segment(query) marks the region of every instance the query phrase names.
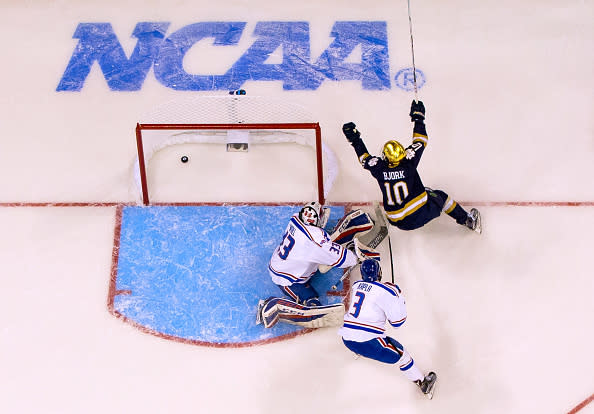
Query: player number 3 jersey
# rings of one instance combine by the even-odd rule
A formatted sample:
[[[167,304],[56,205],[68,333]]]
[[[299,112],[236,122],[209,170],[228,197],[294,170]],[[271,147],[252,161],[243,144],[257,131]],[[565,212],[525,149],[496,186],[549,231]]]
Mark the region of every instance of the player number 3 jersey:
[[[381,337],[386,337],[385,330],[387,320],[394,327],[400,327],[406,320],[406,309],[404,297],[398,286],[388,282],[383,282],[376,281],[372,282],[356,281],[351,288],[351,296],[349,310],[345,313],[343,326],[338,332],[345,340],[362,342]]]

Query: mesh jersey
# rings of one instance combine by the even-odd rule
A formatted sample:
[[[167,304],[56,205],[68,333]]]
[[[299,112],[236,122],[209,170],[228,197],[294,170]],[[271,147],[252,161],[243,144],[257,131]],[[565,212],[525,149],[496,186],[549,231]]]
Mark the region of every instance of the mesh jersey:
[[[345,314],[343,327],[337,332],[345,339],[351,341],[362,342],[381,337],[386,337],[385,331],[386,321],[395,327],[399,327],[405,322],[407,314],[404,298],[398,286],[388,282],[372,282],[356,281],[351,288],[351,297],[349,309]]]
[[[351,267],[357,263],[357,258],[355,254],[337,243],[333,243],[325,230],[319,227],[304,224],[295,213],[287,226],[281,242],[274,252],[269,263],[269,272],[274,284],[286,286],[296,283],[306,283],[316,272],[319,264],[342,268]]]

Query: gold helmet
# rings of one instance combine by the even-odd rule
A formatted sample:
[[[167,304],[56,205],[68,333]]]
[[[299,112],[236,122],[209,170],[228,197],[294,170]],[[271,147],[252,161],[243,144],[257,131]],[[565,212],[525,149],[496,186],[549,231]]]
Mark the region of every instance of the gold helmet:
[[[390,140],[384,144],[383,151],[383,158],[388,161],[389,167],[396,167],[399,163],[406,155],[404,147],[396,140]]]

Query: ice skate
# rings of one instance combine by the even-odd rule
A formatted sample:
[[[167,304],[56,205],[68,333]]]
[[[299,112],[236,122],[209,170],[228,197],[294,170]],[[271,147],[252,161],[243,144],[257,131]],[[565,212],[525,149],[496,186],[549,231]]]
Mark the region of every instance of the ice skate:
[[[482,233],[482,225],[480,212],[477,209],[473,208],[469,211],[468,217],[466,222],[466,226],[470,229],[480,234]]]
[[[264,300],[259,300],[258,302],[256,320],[256,325],[262,324],[262,317],[261,313],[266,301]]]
[[[257,311],[256,320],[256,325],[262,324],[263,323],[263,319],[262,312],[267,303],[274,297],[270,297],[266,299],[262,299],[258,301]]]
[[[438,376],[433,372],[429,372],[422,381],[420,380],[414,381],[419,387],[423,393],[430,399],[432,399],[436,381]]]

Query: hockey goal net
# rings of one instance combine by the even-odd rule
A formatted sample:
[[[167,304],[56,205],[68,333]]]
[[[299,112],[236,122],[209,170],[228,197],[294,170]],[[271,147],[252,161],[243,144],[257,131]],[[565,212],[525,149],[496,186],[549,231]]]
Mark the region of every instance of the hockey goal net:
[[[203,202],[228,202],[259,201],[274,202],[318,200],[324,203],[337,175],[338,170],[336,157],[322,138],[320,125],[303,107],[287,101],[264,97],[240,95],[218,95],[214,96],[196,96],[169,102],[144,115],[136,127],[137,156],[133,168],[133,190],[136,202],[146,205]]]

